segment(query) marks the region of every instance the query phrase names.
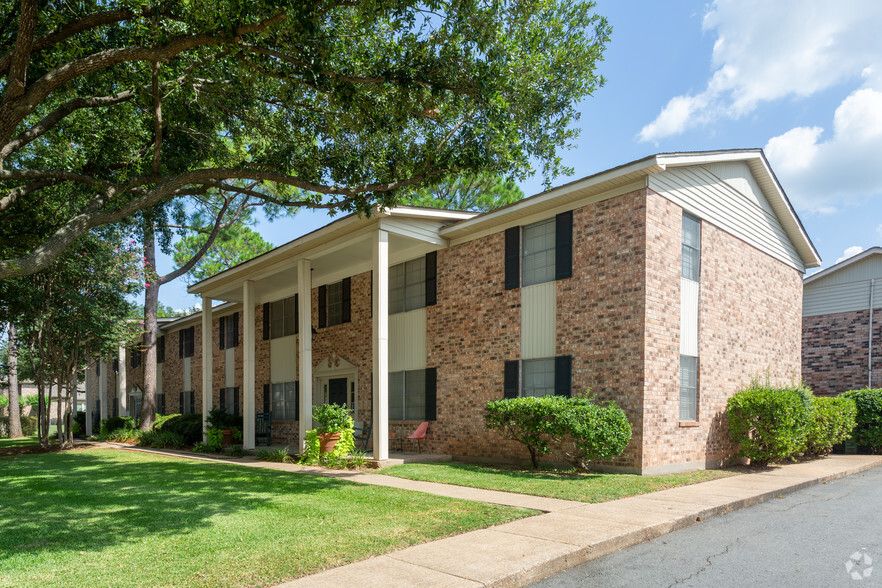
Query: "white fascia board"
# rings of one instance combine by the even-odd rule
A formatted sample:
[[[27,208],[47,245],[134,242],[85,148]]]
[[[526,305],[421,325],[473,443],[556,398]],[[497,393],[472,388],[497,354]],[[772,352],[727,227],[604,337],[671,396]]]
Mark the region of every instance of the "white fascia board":
[[[836,272],[848,266],[874,255],[882,254],[882,247],[878,246],[873,247],[846,259],[830,267],[812,274],[804,279],[804,284],[807,284]]]
[[[197,323],[201,320],[202,312],[201,311],[182,317],[170,322],[160,325],[160,331],[165,332],[171,332],[176,331],[186,326],[190,326],[190,323]],[[236,307],[240,307],[242,304],[235,302],[227,302],[216,306],[212,306],[212,311],[213,319],[216,313],[223,313],[226,311],[231,311]]]

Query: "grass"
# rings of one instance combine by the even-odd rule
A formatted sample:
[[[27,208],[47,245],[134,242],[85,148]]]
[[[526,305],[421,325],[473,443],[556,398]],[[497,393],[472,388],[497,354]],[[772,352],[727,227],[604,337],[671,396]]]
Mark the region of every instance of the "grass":
[[[620,474],[583,474],[550,470],[531,470],[450,462],[442,463],[406,464],[380,470],[381,474],[416,480],[436,482],[487,489],[593,503],[606,501],[736,475],[735,472],[723,470],[702,470],[678,474],[647,476]]]
[[[267,585],[429,540],[528,516],[534,512],[326,478],[116,450],[95,449],[0,458],[0,586],[250,586]]]
[[[0,449],[31,446],[39,446],[39,439],[35,436],[33,437],[25,437],[13,439],[0,439]]]

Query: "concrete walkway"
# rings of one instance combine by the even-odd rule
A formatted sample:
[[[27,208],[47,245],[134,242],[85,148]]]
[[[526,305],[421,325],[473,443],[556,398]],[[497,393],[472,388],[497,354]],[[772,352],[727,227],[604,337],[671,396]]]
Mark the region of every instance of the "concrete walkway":
[[[281,584],[278,588],[356,585],[360,588],[398,586],[524,586],[564,570],[673,531],[693,525],[711,517],[765,501],[775,497],[882,465],[882,456],[836,455],[819,460],[773,467],[767,470],[602,503],[594,504],[401,479],[387,476],[257,461],[252,458],[229,459],[195,455],[191,453],[148,449],[115,444],[105,444],[111,447],[247,466],[318,475],[368,484],[388,486],[458,498],[532,509],[543,511],[540,515],[407,548]]]

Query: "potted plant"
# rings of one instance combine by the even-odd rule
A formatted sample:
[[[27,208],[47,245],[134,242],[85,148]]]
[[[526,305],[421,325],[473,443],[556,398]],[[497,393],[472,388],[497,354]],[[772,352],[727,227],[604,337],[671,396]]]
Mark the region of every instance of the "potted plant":
[[[348,410],[346,406],[335,404],[324,404],[314,408],[313,413],[313,418],[319,425],[316,429],[320,442],[320,453],[329,453],[333,450],[343,431],[348,428],[352,428],[353,422]]]
[[[209,413],[207,420],[209,429],[215,428],[221,430],[223,436],[222,439],[221,447],[227,447],[232,445],[237,436],[241,439],[241,432],[242,417],[229,414],[222,408],[213,408]]]

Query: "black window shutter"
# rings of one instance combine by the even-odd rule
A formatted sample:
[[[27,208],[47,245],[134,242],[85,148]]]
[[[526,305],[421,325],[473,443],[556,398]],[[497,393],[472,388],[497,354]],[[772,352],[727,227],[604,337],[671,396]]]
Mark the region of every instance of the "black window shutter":
[[[190,407],[190,412],[194,414],[196,413],[195,408],[195,391],[190,390],[190,402],[189,400]]]
[[[161,414],[166,414],[166,394],[159,394],[160,398],[160,410]]]
[[[225,317],[220,317],[219,322],[219,347],[222,351],[225,347]]]
[[[572,210],[558,214],[556,217],[555,237],[556,241],[555,274],[555,279],[558,280],[572,277],[573,253],[573,241],[572,237],[573,223],[573,215]]]
[[[233,347],[238,346],[239,342],[239,312],[233,314]]]
[[[263,412],[268,413],[270,412],[270,384],[263,384]]]
[[[184,406],[184,395],[183,391],[181,391],[179,397],[179,411],[182,415],[183,414],[185,413]]]
[[[299,334],[299,294],[294,294],[294,334]]]
[[[347,277],[342,280],[342,322],[347,323],[351,322],[351,277]]]
[[[189,328],[189,333],[188,341],[189,347],[189,352],[188,356],[193,356],[195,352],[195,326]]]
[[[219,391],[219,406],[222,410],[226,408],[226,388],[220,388]]]
[[[118,413],[118,398],[114,398],[113,401],[113,416],[115,417],[119,416]]]
[[[119,371],[119,362],[118,358],[116,359],[114,359],[112,363],[113,371],[116,373],[120,372]]]
[[[568,397],[571,396],[572,383],[571,370],[572,356],[557,356],[555,359],[555,394]]]
[[[270,303],[264,303],[263,308],[263,340],[268,340],[270,337]]]
[[[426,306],[431,306],[437,304],[437,252],[433,251],[426,254],[425,259],[425,302]]]
[[[327,323],[327,285],[323,285],[318,288],[318,328],[324,328]]]
[[[437,368],[432,367],[425,370],[425,421],[433,421],[437,420]]]
[[[519,396],[519,360],[511,360],[505,361],[504,372],[504,398],[515,398]]]
[[[299,381],[295,381],[294,385],[295,389],[294,399],[295,403],[295,420],[299,421],[300,415],[300,401],[299,396],[300,390]]]
[[[505,290],[518,288],[520,285],[520,227],[511,227],[505,231]]]
[[[239,387],[234,387],[233,389],[234,393],[233,397],[234,403],[234,410],[233,414],[237,416],[240,415],[240,408],[239,391]]]

